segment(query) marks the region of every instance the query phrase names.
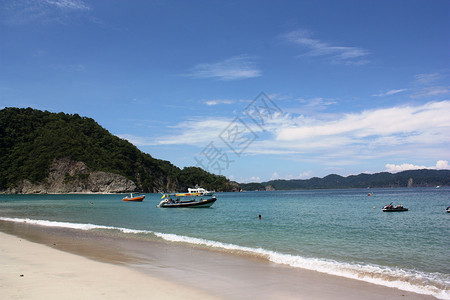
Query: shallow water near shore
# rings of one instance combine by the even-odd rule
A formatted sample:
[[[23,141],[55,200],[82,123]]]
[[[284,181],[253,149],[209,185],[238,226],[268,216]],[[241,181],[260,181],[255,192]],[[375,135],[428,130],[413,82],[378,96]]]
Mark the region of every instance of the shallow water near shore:
[[[450,299],[450,267],[448,263],[449,250],[450,214],[445,213],[445,209],[450,203],[450,188],[375,189],[254,192],[216,194],[218,201],[209,209],[161,209],[156,207],[160,200],[160,194],[147,194],[143,203],[122,202],[123,195],[0,195],[0,219],[6,221],[102,232],[117,237],[130,236],[151,240],[162,240],[199,246],[214,250],[231,251],[239,255],[252,256],[278,264],[313,270],[435,296],[444,299]],[[410,210],[406,212],[382,213],[381,207],[391,202],[404,205]],[[257,219],[260,213],[263,219]]]

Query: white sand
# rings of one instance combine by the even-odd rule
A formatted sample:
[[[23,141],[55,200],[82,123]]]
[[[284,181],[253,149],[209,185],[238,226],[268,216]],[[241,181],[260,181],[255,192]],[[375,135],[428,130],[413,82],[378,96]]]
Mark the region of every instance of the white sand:
[[[89,260],[83,257],[61,251],[39,244],[34,243],[9,235],[0,232],[0,299],[81,299],[85,300],[96,299],[214,299],[214,297],[193,289],[146,275],[126,267]]]

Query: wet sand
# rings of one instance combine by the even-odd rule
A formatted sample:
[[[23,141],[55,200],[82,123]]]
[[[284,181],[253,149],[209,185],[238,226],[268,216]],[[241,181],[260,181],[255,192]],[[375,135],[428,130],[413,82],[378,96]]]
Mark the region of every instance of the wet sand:
[[[126,238],[122,236],[112,236],[97,232],[54,228],[0,221],[0,277],[0,295],[2,299],[22,298],[27,299],[120,299],[128,298],[141,299],[323,299],[435,299],[434,297],[412,293],[364,282],[276,264],[259,258],[209,250],[202,247],[194,247],[161,241],[150,241],[137,238]]]

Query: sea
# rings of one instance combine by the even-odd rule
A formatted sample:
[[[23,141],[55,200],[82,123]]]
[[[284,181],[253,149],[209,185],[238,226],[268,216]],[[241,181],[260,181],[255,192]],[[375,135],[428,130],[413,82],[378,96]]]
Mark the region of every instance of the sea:
[[[275,191],[216,193],[217,200],[211,208],[157,208],[161,194],[147,194],[144,202],[122,202],[122,194],[0,195],[0,220],[85,231],[101,231],[153,240],[162,240],[172,243],[200,246],[215,251],[235,251],[237,255],[253,255],[277,264],[316,271],[434,296],[440,299],[450,299],[450,214],[444,210],[450,205],[450,187],[433,188],[358,189],[328,190]],[[403,212],[382,212],[382,206],[391,203],[402,205],[410,210]]]

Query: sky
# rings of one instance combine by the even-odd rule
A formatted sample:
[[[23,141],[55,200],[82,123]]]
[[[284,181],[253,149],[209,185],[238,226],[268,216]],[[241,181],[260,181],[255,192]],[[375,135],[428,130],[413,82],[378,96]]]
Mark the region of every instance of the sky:
[[[239,182],[258,182],[276,179],[305,179],[335,174],[344,176],[385,171],[394,172],[411,169],[450,169],[450,34],[450,0],[395,0],[243,1],[87,0],[0,0],[0,107],[31,107],[36,109],[80,115],[92,118],[114,135],[127,140],[153,157],[170,161],[177,167],[196,166]]]

